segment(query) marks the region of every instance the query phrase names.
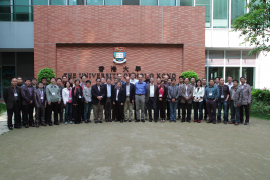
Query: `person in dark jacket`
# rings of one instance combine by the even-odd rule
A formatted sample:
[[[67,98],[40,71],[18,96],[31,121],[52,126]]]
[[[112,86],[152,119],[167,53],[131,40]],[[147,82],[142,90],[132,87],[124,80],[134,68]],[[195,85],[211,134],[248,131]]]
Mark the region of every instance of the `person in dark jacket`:
[[[167,101],[168,89],[169,88],[165,87],[165,83],[164,80],[161,80],[161,84],[160,87],[157,88],[155,94],[156,99],[157,97],[156,102],[158,102],[159,106],[160,114],[161,121],[159,122],[165,122],[165,113],[166,105]]]
[[[113,94],[113,104],[115,104],[115,112],[116,110],[117,121],[121,121],[119,122],[123,123],[123,108],[125,97],[125,93],[123,92],[125,92],[123,88],[121,88],[121,82],[117,82],[116,87],[116,89]]]
[[[29,79],[25,79],[25,86],[21,88],[22,105],[22,109],[24,112],[24,122],[25,128],[28,128],[28,125],[35,127],[33,116],[34,100],[34,89],[31,85],[31,79],[27,78]]]
[[[46,98],[46,90],[43,89],[43,83],[41,82],[39,82],[37,86],[40,88],[38,89],[36,89],[34,93],[34,98],[35,112],[35,119],[36,127],[38,128],[41,122],[42,127],[43,126],[48,126],[45,123],[45,110],[47,101]]]
[[[80,84],[80,80],[78,79],[75,80],[75,85],[72,89],[72,98],[73,108],[72,113],[74,114],[74,118],[75,124],[80,124],[81,122],[81,110],[82,106],[81,105],[83,101],[82,100],[83,94],[82,94],[83,92],[82,87],[78,84]]]
[[[14,128],[21,128],[21,124],[20,111],[20,103],[21,95],[20,90],[21,90],[17,85],[17,79],[15,78],[14,77],[11,81],[11,86],[5,88],[3,96],[7,107],[8,120],[7,123],[9,130],[13,130],[12,117],[14,112],[15,118],[15,123]]]
[[[124,91],[125,96],[124,97],[124,121],[127,121],[132,122],[133,114],[133,105],[135,101],[135,85],[131,83],[130,82],[130,78],[128,77],[126,77],[126,83],[122,85],[122,87]]]

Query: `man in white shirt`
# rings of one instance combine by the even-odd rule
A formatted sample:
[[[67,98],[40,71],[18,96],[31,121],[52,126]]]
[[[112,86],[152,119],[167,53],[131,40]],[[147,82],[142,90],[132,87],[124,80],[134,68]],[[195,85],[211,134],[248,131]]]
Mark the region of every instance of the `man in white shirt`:
[[[125,96],[124,97],[124,116],[125,122],[127,121],[132,122],[133,114],[133,104],[135,101],[135,85],[130,83],[130,78],[128,77],[126,77],[126,83],[122,85],[122,87],[124,91]]]
[[[150,83],[147,84],[146,101],[145,99],[148,108],[149,116],[149,122],[152,122],[153,118],[152,120],[152,107],[154,111],[154,121],[157,122],[158,116],[157,105],[156,98],[158,97],[155,97],[155,93],[158,87],[155,83],[154,85],[154,78],[152,78],[154,77],[150,78]]]
[[[229,89],[230,91],[232,86],[233,88],[233,76],[228,76],[227,81],[228,79],[228,82],[224,84],[227,85],[229,86]]]
[[[135,74],[136,73],[132,72],[130,78],[130,83],[134,85],[136,85],[134,84],[140,80],[135,79]],[[134,104],[135,118],[135,120],[137,120],[136,107],[136,103],[135,103]],[[135,100],[134,98],[134,103],[135,101]]]

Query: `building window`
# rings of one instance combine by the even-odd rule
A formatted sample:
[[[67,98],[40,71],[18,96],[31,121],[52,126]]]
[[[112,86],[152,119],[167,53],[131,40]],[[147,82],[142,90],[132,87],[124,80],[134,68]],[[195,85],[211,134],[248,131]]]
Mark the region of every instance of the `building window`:
[[[121,0],[105,0],[105,5],[121,5]]]
[[[223,78],[223,69],[225,68],[221,67],[209,67],[209,74],[208,79],[210,80],[211,79],[215,79],[217,77],[221,78],[222,76]]]
[[[250,52],[248,51],[242,51],[242,65],[245,66],[255,66],[256,64],[256,54],[248,55],[246,55]]]
[[[205,6],[205,26],[206,28],[210,28],[211,26],[211,0],[196,0],[196,6]]]
[[[68,5],[84,5],[84,0],[68,0]]]
[[[50,0],[50,5],[67,5],[66,2],[68,1],[64,0]]]
[[[226,51],[225,65],[235,65],[239,66],[240,64],[241,55],[241,51]]]
[[[224,65],[224,51],[221,51],[209,50],[209,65]]]
[[[225,81],[227,82],[228,75],[229,76],[233,76],[233,79],[235,79],[239,81],[240,77],[240,67],[226,67],[225,75],[226,77]]]
[[[29,16],[30,12],[29,5],[29,0],[15,0],[14,3],[15,7],[14,5],[14,21],[29,21]],[[17,5],[19,6],[16,6]]]
[[[246,10],[245,5],[246,7],[246,1],[242,0],[231,0],[231,23],[233,26],[233,20],[234,20],[239,17],[246,13]]]
[[[159,0],[159,6],[176,6],[176,1],[174,0]]]
[[[48,0],[32,0],[32,5],[48,5]]]
[[[122,0],[123,5],[140,5],[140,0]]]
[[[191,0],[180,0],[180,6],[194,6],[194,3],[193,2],[195,1]]]
[[[141,5],[148,5],[157,6],[158,4],[158,0],[141,0]]]
[[[213,27],[216,28],[228,28],[228,0],[216,0],[214,1],[213,14]]]
[[[254,86],[254,67],[243,67],[242,70],[242,77],[245,77],[246,79],[247,84],[251,85],[249,86]]]

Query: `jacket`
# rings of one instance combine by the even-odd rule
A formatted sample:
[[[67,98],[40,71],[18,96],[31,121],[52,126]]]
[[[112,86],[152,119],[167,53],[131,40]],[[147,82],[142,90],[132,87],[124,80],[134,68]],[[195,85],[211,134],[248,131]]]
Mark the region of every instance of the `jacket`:
[[[163,100],[167,100],[168,92],[168,88],[164,86],[164,93],[162,99]],[[157,88],[155,94],[155,101],[158,102],[159,102],[159,91],[161,87],[161,86]]]
[[[118,94],[118,103],[124,103],[125,101],[124,100],[125,94],[124,93],[124,89],[122,88],[120,88]],[[116,102],[116,98],[117,88],[112,95],[113,102]]]
[[[243,89],[242,88],[238,86],[237,88],[233,89],[233,88],[232,86],[231,91],[235,91],[235,93],[233,99],[234,99],[233,102],[235,107],[237,107],[237,104],[242,105],[241,102],[242,104],[243,96]]]
[[[66,104],[69,100],[69,90],[66,88],[65,87],[62,91],[62,93],[63,103]],[[72,88],[69,89],[72,91]],[[72,99],[72,96],[71,97]]]
[[[214,85],[212,87],[210,86],[206,87],[205,92],[205,96],[206,100],[211,99],[215,99],[217,101],[219,98],[220,97],[219,92],[220,92],[218,87]]]
[[[52,84],[49,85],[47,85],[46,88],[46,92],[47,102],[59,102],[57,101],[61,102],[61,97],[59,87],[56,85],[54,85],[54,88]]]
[[[91,86],[90,88],[90,92],[89,89],[85,86],[83,89],[83,93],[84,101],[87,102],[92,102],[92,97],[91,90]]]
[[[34,103],[36,108],[40,108],[45,106],[47,102],[46,97],[46,90],[42,89],[43,91],[43,102],[42,102],[40,89],[36,89],[34,92]]]
[[[145,102],[147,103],[150,97],[150,83],[147,84],[147,89],[146,93]],[[154,85],[154,98],[156,99],[155,95],[156,97],[156,93],[155,93],[157,88],[159,87],[155,84]]]
[[[239,85],[240,88],[242,89],[243,89],[243,97],[241,101],[241,105],[247,105],[251,103],[251,98],[252,96],[251,89],[250,85],[245,83],[244,87],[242,88],[242,85]]]
[[[196,99],[200,99],[199,102],[202,102],[204,97],[204,90],[205,88],[204,87],[200,87],[198,92],[198,88],[196,87],[194,87],[193,92],[193,101],[196,102]]]
[[[180,86],[181,99],[181,103],[185,103],[188,102],[186,103],[190,104],[192,103],[193,91],[193,86],[190,84],[186,85],[188,86],[187,89],[187,94],[188,96],[186,96],[186,90],[185,84],[184,84]],[[187,101],[186,102],[186,98],[187,97],[190,99]]]
[[[75,87],[72,88],[72,103],[75,104],[79,104],[82,100],[83,95],[82,92],[83,94],[82,88],[80,85],[79,87],[76,91],[76,94],[75,91]]]
[[[179,95],[180,97],[180,87],[176,85],[174,86],[172,86],[172,85],[168,87],[168,101],[172,101],[170,100],[175,99],[175,102],[179,101],[178,100]]]
[[[133,99],[135,102],[135,85],[131,83],[130,84],[130,97],[129,95],[130,99],[130,102],[131,104]],[[124,96],[125,94],[124,99],[124,103],[126,100],[126,83],[122,85],[122,87],[124,91]]]
[[[29,105],[32,100],[32,103],[34,103],[34,88],[31,86],[27,87],[29,86],[23,86],[21,89],[22,105]],[[31,94],[30,93],[28,88],[30,88]]]
[[[100,86],[100,90],[99,92],[98,88],[96,84],[94,86],[93,84],[91,91],[92,97],[92,101],[93,105],[97,105],[99,103],[99,99],[96,97],[101,96],[102,96],[102,98],[100,102],[101,105],[104,105],[105,103],[106,97],[105,99],[106,94],[104,86]]]
[[[14,104],[14,89],[12,85],[7,87],[6,87],[3,94],[3,97],[7,107],[7,109],[12,109]],[[21,101],[21,88],[17,86],[16,85],[16,89],[15,87],[18,97],[19,105]]]

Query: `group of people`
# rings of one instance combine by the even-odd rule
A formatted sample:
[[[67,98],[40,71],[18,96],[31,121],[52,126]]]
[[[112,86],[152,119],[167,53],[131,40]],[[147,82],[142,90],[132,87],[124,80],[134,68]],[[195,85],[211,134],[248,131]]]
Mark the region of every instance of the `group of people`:
[[[135,80],[135,73],[131,73],[130,77],[125,77],[125,81],[123,81],[120,73],[113,83],[111,78],[96,78],[96,84],[92,85],[90,80],[86,80],[86,76],[83,76],[79,79],[68,78],[64,76],[61,78],[51,78],[47,86],[47,78],[43,78],[37,84],[37,79],[25,79],[23,85],[21,77],[12,78],[11,85],[4,90],[4,100],[7,106],[8,124],[8,129],[13,130],[12,118],[14,113],[15,124],[13,128],[21,128],[22,123],[27,128],[30,126],[34,127],[45,126],[59,125],[59,123],[72,124],[72,122],[79,124],[83,122],[90,123],[91,110],[93,109],[94,119],[94,123],[103,123],[103,113],[105,116],[105,122],[119,121],[120,122],[132,122],[133,118],[133,109],[135,112],[135,122],[145,122],[149,117],[149,122],[158,122],[158,118],[162,122],[169,121],[175,123],[177,119],[183,122],[191,122],[191,111],[193,106],[194,112],[194,122],[200,123],[204,117],[205,121],[209,117],[207,123],[220,123],[222,118],[221,115],[222,108],[224,113],[223,118],[224,124],[233,124],[237,125],[244,122],[243,109],[245,109],[245,125],[249,125],[249,105],[251,102],[251,89],[244,77],[240,77],[240,83],[231,76],[228,77],[228,81],[226,84],[224,78],[210,79],[208,86],[206,78],[196,80],[195,78],[179,77],[179,81],[177,84],[176,79],[165,76],[163,79],[157,78],[155,84],[155,79],[148,74],[145,75],[145,81],[142,74]],[[229,107],[231,110],[231,122],[228,121]],[[35,121],[32,113],[35,109]],[[216,117],[216,110],[218,107],[218,114]],[[53,113],[54,121],[52,121],[52,111]],[[182,117],[179,111],[182,109]],[[178,109],[178,118],[176,115]]]

